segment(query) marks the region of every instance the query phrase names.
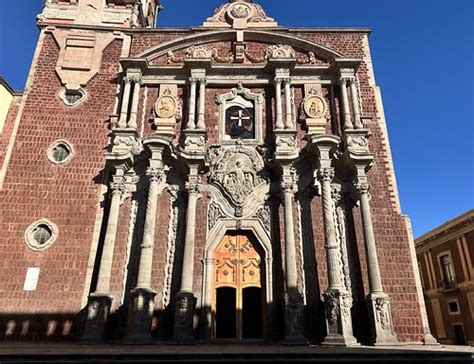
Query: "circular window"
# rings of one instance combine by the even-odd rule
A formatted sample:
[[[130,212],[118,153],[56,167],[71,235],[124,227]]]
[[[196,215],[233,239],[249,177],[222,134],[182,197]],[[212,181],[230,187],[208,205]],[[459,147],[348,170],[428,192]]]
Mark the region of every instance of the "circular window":
[[[58,235],[58,230],[55,224],[46,219],[44,219],[34,223],[28,227],[25,233],[25,239],[28,247],[35,251],[41,251],[46,249],[53,244],[56,239]]]
[[[78,105],[85,100],[86,93],[85,92],[82,88],[76,89],[71,89],[63,88],[60,93],[59,96],[64,103],[68,106],[74,106]]]
[[[53,143],[49,148],[47,152],[48,159],[55,164],[64,164],[68,162],[72,157],[73,153],[73,149],[71,145],[67,142],[63,140],[60,140]]]

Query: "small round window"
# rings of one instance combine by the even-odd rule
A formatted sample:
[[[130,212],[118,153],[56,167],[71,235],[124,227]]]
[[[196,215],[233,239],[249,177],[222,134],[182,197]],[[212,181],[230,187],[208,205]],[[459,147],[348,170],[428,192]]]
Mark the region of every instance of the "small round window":
[[[46,249],[53,244],[56,239],[58,235],[58,231],[56,225],[47,219],[43,219],[30,225],[25,232],[25,239],[27,244],[29,248],[35,251],[41,251]]]
[[[47,243],[52,237],[52,232],[50,228],[45,224],[41,224],[34,228],[33,233],[33,238],[36,244],[40,246],[47,244]]]
[[[72,158],[73,152],[72,146],[68,142],[61,140],[53,143],[49,148],[47,152],[48,159],[55,164],[63,164],[68,162]]]

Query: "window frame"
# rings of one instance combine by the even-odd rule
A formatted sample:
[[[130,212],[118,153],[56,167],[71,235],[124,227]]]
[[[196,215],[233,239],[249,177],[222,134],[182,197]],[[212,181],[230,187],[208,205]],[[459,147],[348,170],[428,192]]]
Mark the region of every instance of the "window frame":
[[[58,237],[58,229],[56,225],[48,219],[44,218],[38,220],[30,225],[28,227],[25,231],[24,236],[26,244],[28,248],[36,252],[40,252],[46,250],[54,244]],[[43,244],[39,244],[34,237],[34,233],[36,228],[41,225],[45,225],[51,230],[51,235],[50,239]]]
[[[219,106],[219,142],[223,145],[234,145],[237,141],[241,140],[243,145],[257,145],[262,143],[263,139],[263,109],[264,93],[254,94],[248,89],[243,87],[243,86],[240,82],[237,87],[232,89],[231,92],[223,94],[218,94],[216,97],[216,102]],[[231,139],[226,137],[227,135],[225,131],[226,127],[226,115],[228,107],[237,106],[237,103],[232,103],[241,96],[245,100],[253,103],[254,107],[255,139]]]

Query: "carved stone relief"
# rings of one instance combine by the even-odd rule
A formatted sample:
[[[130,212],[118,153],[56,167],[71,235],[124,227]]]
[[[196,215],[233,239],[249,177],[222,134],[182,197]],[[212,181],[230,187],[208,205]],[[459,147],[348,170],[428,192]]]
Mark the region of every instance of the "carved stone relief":
[[[301,107],[302,112],[300,118],[304,120],[309,134],[326,134],[326,125],[330,119],[330,110],[323,95],[322,85],[318,84],[306,84],[304,88],[305,90],[305,97],[302,102]]]
[[[267,28],[279,26],[274,20],[274,19],[267,16],[262,7],[258,4],[241,1],[224,4],[215,10],[213,15],[204,22],[203,26],[207,28],[228,28],[241,29],[261,27]]]
[[[155,103],[154,107],[155,115],[154,122],[158,132],[174,134],[174,129],[176,122],[182,119],[182,107],[177,95],[178,90],[177,85],[161,85],[159,97]]]
[[[259,185],[266,183],[266,179],[263,160],[256,150],[249,147],[238,146],[225,149],[221,156],[215,159],[211,167],[210,182],[219,187],[223,194],[233,206],[242,208],[247,200]]]

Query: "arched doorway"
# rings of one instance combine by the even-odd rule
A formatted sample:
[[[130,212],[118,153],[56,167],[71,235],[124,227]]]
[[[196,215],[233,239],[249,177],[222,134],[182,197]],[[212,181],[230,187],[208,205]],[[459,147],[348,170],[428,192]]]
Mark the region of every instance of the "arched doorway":
[[[213,339],[218,340],[230,340],[237,341],[263,339],[265,335],[265,274],[263,253],[257,244],[254,244],[249,236],[240,234],[226,234],[214,252],[213,293],[212,315],[213,325]]]

